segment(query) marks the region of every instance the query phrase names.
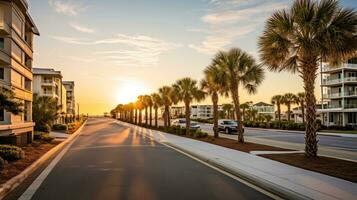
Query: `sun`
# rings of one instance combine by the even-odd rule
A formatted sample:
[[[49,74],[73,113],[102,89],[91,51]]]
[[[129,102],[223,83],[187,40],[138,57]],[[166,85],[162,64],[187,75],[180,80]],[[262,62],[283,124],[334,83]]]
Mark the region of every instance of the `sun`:
[[[116,95],[116,99],[118,103],[124,104],[136,101],[138,96],[140,95],[147,94],[148,90],[147,86],[144,84],[140,82],[136,81],[129,81],[122,84],[118,87]]]

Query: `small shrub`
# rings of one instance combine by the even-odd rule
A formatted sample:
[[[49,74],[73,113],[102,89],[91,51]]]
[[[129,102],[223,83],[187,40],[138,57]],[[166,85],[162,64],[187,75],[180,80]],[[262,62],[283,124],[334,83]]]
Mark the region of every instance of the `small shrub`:
[[[52,128],[54,129],[52,130],[65,131],[67,130],[67,125],[63,124],[55,124],[55,126],[54,124]]]
[[[42,134],[41,140],[42,140],[47,143],[52,143],[52,142],[54,139],[54,137],[53,137],[48,134],[44,134],[43,136]]]
[[[192,134],[190,135],[196,138],[203,138],[208,136],[208,134],[204,132],[203,132],[200,130],[197,130],[189,132]]]
[[[10,145],[0,145],[0,157],[8,161],[15,161],[23,158],[25,154],[24,155],[24,151],[19,147]]]
[[[41,140],[42,136],[42,135],[47,134],[48,134],[48,133],[37,131],[35,131],[34,134],[34,140]]]
[[[36,124],[35,129],[35,131],[37,131],[49,133],[51,131],[51,127],[47,124]]]
[[[5,162],[5,160],[4,159],[0,157],[0,171],[4,168]]]
[[[31,145],[34,147],[39,147],[41,144],[41,142],[39,141],[33,141]]]

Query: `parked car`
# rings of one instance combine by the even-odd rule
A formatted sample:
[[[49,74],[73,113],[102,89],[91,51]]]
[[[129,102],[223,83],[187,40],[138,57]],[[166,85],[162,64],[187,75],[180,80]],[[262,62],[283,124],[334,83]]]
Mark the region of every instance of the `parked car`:
[[[176,119],[172,121],[172,125],[176,126],[180,126],[182,128],[186,128],[186,119],[184,118],[178,118],[180,119]],[[192,121],[190,123],[190,128],[194,130],[200,130],[201,128],[198,122]]]
[[[237,131],[238,125],[236,121],[227,119],[220,119],[222,120],[218,120],[218,131],[223,131],[227,134],[236,133]],[[243,132],[244,130],[244,125],[243,127]]]

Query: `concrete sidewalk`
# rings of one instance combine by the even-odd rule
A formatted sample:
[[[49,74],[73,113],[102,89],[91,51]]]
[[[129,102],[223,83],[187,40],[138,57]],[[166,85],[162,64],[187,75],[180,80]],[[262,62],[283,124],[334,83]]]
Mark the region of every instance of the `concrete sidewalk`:
[[[147,136],[159,142],[165,143],[192,155],[211,164],[238,176],[262,188],[277,194],[284,198],[293,199],[349,199],[357,199],[357,184],[347,181],[318,173],[287,165],[282,163],[246,153],[203,142],[174,135],[148,129],[121,122],[117,123],[130,127]]]

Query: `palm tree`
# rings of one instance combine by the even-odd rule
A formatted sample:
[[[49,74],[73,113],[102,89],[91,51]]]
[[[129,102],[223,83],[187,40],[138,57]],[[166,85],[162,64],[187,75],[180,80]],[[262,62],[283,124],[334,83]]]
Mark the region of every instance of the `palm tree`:
[[[33,120],[35,123],[35,129],[38,130],[47,125],[51,127],[52,123],[58,118],[58,114],[57,110],[58,108],[56,99],[55,99],[51,97],[43,96],[39,96],[36,94],[34,94],[33,99],[33,104],[32,109],[33,107]]]
[[[158,93],[154,93],[150,96],[152,97],[153,105],[154,110],[155,114],[154,113],[155,117],[154,116],[155,120],[155,126],[157,129],[158,125],[158,110],[160,106],[161,108],[162,104],[162,100],[159,94]]]
[[[218,65],[225,74],[225,78],[227,79],[229,88],[233,101],[236,117],[237,115],[238,133],[238,141],[243,143],[244,141],[243,125],[241,121],[241,116],[239,94],[239,90],[240,86],[250,94],[256,93],[257,87],[261,84],[264,79],[264,71],[262,66],[257,64],[256,63],[254,58],[242,50],[237,48],[233,48],[227,52],[222,51],[217,54],[213,61],[214,65]]]
[[[232,104],[223,104],[222,106],[222,110],[223,110],[226,116],[226,118],[231,118],[231,113],[234,107]]]
[[[141,127],[142,123],[142,110],[144,107],[144,97],[145,96],[141,95],[137,97],[137,102],[136,102],[139,114],[139,116],[138,116],[139,118],[138,123]]]
[[[289,93],[287,93],[283,95],[283,99],[282,103],[286,105],[287,106],[288,120],[290,123],[291,115],[291,105],[296,103],[297,96],[295,94]]]
[[[279,125],[280,127],[281,121],[281,106],[283,103],[283,96],[281,95],[276,95],[272,97],[271,102],[272,104],[277,106],[278,119]]]
[[[18,115],[23,112],[23,104],[15,100],[15,95],[13,91],[4,87],[0,87],[0,110],[5,110],[15,115]]]
[[[145,123],[146,125],[150,124],[148,122],[149,119],[148,118],[148,112],[149,106],[151,110],[152,104],[151,96],[149,95],[144,95],[143,98],[143,106],[145,110]]]
[[[296,102],[299,106],[300,105],[302,113],[302,122],[305,123],[305,93],[303,92],[301,92],[296,95],[297,97]]]
[[[212,65],[208,67],[207,67],[204,72],[205,77],[204,78],[201,82],[201,89],[205,91],[207,94],[211,95],[211,99],[213,104],[213,120],[214,128],[213,126],[214,133],[214,137],[217,138],[219,137],[218,128],[218,108],[219,94],[220,94],[228,96],[227,92],[226,81],[224,78],[223,74],[218,67]]]
[[[281,71],[298,72],[303,80],[305,92],[306,114],[305,156],[310,157],[316,157],[318,148],[316,134],[317,127],[316,118],[316,99],[314,93],[315,81],[318,71],[319,62],[326,61],[333,65],[337,64],[344,61],[352,56],[356,56],[357,44],[356,31],[357,33],[357,13],[352,9],[348,9],[342,8],[337,0],[323,0],[319,1],[311,0],[296,0],[293,4],[290,10],[283,10],[275,12],[268,20],[266,24],[265,30],[259,41],[259,45],[262,62],[267,65],[271,71]]]
[[[246,115],[245,111],[249,109],[251,106],[253,102],[249,101],[250,102],[246,102],[240,105],[240,109],[242,110],[242,113],[243,119],[241,120],[245,121],[246,119]]]
[[[205,98],[205,94],[202,90],[201,91],[197,85],[197,81],[192,79],[188,77],[179,80],[173,85],[174,91],[177,96],[179,101],[183,101],[185,105],[185,109],[186,127],[186,133],[190,133],[190,104],[193,100],[200,101],[204,99]]]
[[[164,86],[159,89],[159,94],[162,101],[162,103],[164,107],[164,125],[166,129],[169,125],[170,127],[170,107],[171,105],[176,103],[176,99],[174,96],[173,88],[169,86]]]

